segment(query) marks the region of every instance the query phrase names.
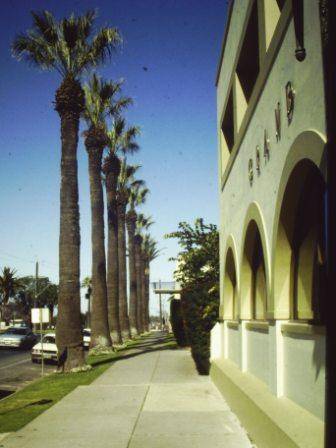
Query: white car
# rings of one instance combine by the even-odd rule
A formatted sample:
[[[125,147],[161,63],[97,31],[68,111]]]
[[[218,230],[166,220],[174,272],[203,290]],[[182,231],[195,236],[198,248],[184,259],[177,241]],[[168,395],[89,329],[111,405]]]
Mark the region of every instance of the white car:
[[[91,340],[91,329],[86,328],[82,330],[83,338],[83,342],[84,348],[89,348]]]
[[[0,334],[0,347],[7,348],[21,348],[19,349],[30,348],[35,343],[37,339],[35,334],[33,334],[30,328],[26,327],[9,327],[4,333]]]
[[[50,361],[57,361],[58,357],[57,346],[56,347],[55,334],[53,333],[48,333],[43,336],[42,342],[43,344],[43,359]],[[39,342],[33,346],[31,353],[31,360],[35,363],[41,361],[42,357],[42,346],[41,342]]]
[[[55,333],[48,333],[44,335],[42,340],[43,344],[43,356],[44,360],[58,361],[58,353],[55,338]],[[32,362],[36,363],[41,361],[42,357],[42,345],[39,341],[32,349],[31,354],[31,358]],[[83,344],[84,348],[89,348],[90,343],[91,339],[91,329],[84,329],[82,333],[83,335]]]

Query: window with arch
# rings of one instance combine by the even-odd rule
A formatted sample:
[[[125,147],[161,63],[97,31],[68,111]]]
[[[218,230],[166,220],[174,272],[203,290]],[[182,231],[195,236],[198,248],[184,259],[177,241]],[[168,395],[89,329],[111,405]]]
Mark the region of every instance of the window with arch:
[[[324,319],[324,310],[326,279],[325,230],[325,183],[319,170],[309,159],[304,159],[296,165],[287,183],[282,202],[278,226],[274,273],[274,286],[275,312],[277,317],[285,317],[296,320],[310,320],[323,323]]]
[[[245,239],[243,258],[241,277],[241,299],[242,317],[260,320],[264,320],[266,317],[267,293],[266,273],[263,248],[259,230],[256,223],[253,219],[249,224],[247,228]]]
[[[230,246],[226,255],[225,267],[224,284],[223,298],[224,296],[224,318],[228,319],[232,319],[236,320],[238,317],[238,308],[237,285],[237,280],[235,264],[234,255]]]

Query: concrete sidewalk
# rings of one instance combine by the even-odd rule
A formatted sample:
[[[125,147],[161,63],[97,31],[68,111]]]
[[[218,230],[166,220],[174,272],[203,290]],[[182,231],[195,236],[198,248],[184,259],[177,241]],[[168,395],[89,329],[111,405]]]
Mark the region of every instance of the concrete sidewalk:
[[[138,348],[129,351],[124,358],[117,362],[94,382],[88,386],[80,386],[47,411],[16,433],[12,434],[0,443],[0,447],[9,448],[130,448],[247,448],[252,446],[236,418],[208,377],[199,376],[196,372],[189,350],[172,350],[162,345],[162,338],[159,333],[145,340]]]

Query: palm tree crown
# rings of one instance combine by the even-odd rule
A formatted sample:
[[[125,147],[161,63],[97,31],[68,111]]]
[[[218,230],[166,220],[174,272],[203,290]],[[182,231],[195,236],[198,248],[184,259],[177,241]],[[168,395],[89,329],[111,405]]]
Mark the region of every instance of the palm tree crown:
[[[139,150],[139,146],[135,140],[140,134],[140,128],[137,126],[131,126],[127,127],[125,119],[119,116],[113,121],[111,129],[107,132],[108,140],[108,145],[109,153],[118,154],[123,153],[121,154],[133,153]]]
[[[145,188],[140,185],[134,185],[129,188],[128,201],[128,202],[130,209],[130,211],[134,211],[137,206],[144,204],[149,193],[149,189]]]
[[[150,216],[146,216],[142,213],[139,213],[137,216],[136,228],[137,234],[141,234],[143,230],[148,230],[148,228],[155,222],[153,222],[151,217]]]
[[[45,70],[56,70],[63,78],[70,77],[76,79],[80,77],[83,72],[103,63],[112,53],[122,40],[119,31],[115,28],[103,27],[92,39],[93,26],[96,15],[95,11],[91,10],[84,15],[77,17],[73,14],[68,18],[57,21],[50,11],[32,12],[33,20],[33,28],[24,33],[17,35],[12,45],[12,54],[19,59],[24,59],[29,63]]]
[[[22,287],[23,285],[22,281],[16,276],[16,270],[9,267],[4,267],[0,276],[0,293],[2,297],[3,304],[6,305],[10,297],[14,295],[18,288]]]
[[[143,237],[142,246],[143,253],[144,253],[149,263],[150,262],[152,261],[159,256],[160,252],[160,251],[157,247],[157,241],[152,238],[149,234],[145,234]]]
[[[134,175],[135,175],[138,170],[141,166],[139,165],[128,165],[125,158],[121,161],[120,172],[118,179],[118,184],[117,189],[119,198],[127,203],[131,194],[132,194],[132,190],[140,188],[144,185],[144,181],[142,180],[135,179]]]
[[[112,117],[119,116],[122,110],[132,104],[132,98],[120,96],[116,96],[120,94],[123,81],[121,80],[116,82],[104,80],[96,74],[93,75],[88,83],[84,85],[85,101],[85,108],[83,115],[88,127],[102,127],[106,131],[106,120],[109,116]]]

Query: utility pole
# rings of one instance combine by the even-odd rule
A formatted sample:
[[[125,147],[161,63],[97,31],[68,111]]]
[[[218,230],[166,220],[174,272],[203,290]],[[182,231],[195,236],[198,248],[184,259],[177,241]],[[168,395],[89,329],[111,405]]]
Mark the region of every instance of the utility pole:
[[[162,317],[162,306],[161,293],[159,293],[159,301],[160,323],[160,328],[161,332],[163,330]],[[161,280],[159,280],[159,292],[161,289]]]

